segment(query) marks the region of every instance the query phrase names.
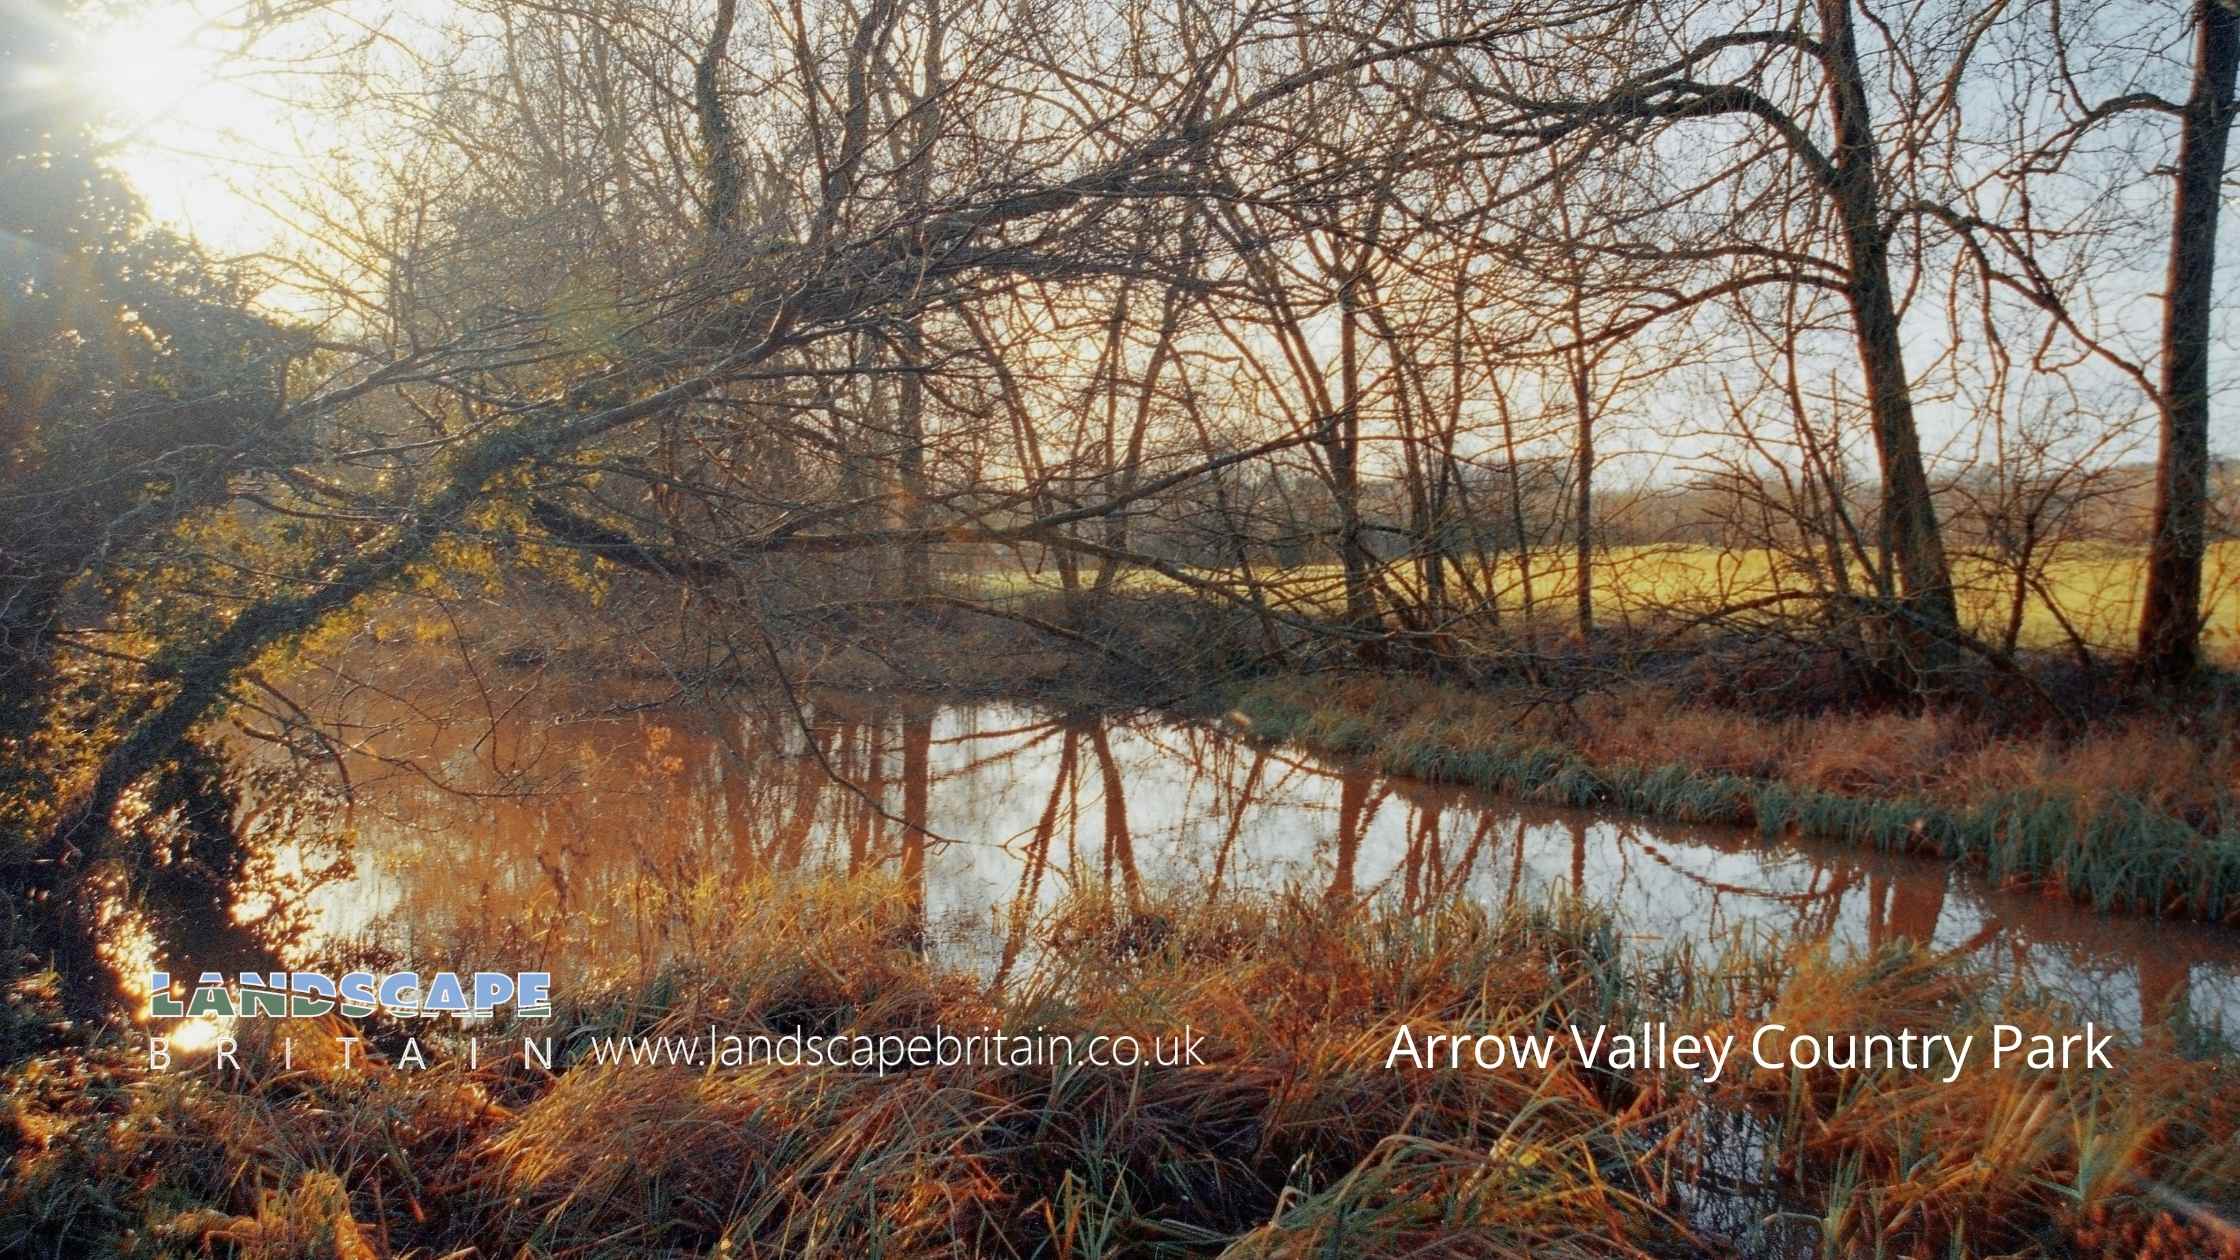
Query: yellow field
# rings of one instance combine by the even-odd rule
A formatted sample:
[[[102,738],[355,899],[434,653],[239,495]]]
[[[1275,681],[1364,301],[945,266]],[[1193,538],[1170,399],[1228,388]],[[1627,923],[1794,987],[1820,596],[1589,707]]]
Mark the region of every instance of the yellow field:
[[[1598,621],[1617,626],[1741,606],[1783,593],[1812,591],[1815,583],[1791,558],[1765,549],[1722,550],[1704,546],[1653,545],[1605,550],[1599,554],[1595,603]],[[2095,651],[2125,651],[2132,641],[2144,579],[2143,553],[2133,548],[2079,544],[2064,548],[2040,568],[2023,605],[2018,640],[2024,648],[2067,649],[2073,633]],[[1477,594],[1492,596],[1504,613],[1521,613],[1529,605],[1553,622],[1568,619],[1574,598],[1570,554],[1505,555],[1469,575]],[[2014,600],[2014,574],[1981,557],[1958,555],[1955,562],[1964,619],[1989,642],[2003,643]],[[1343,610],[1343,577],[1337,565],[1255,569],[1252,575],[1270,606],[1303,615],[1331,615]],[[2240,656],[2240,542],[2212,545],[2205,577],[2209,606],[2204,647],[2218,657]],[[981,596],[1023,595],[1060,589],[1054,567],[1037,572],[988,571],[968,579]],[[1119,580],[1122,590],[1179,592],[1191,584],[1151,570],[1132,569]],[[1404,597],[1412,597],[1417,580],[1412,564],[1396,563],[1379,570],[1378,580]],[[1187,579],[1242,587],[1243,574],[1232,570],[1182,569]],[[1465,604],[1474,599],[1450,579],[1450,599]]]

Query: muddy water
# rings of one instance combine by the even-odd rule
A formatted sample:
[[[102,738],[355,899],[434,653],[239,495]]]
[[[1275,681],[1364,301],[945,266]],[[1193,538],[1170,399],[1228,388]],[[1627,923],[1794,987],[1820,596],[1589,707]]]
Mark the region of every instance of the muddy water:
[[[1903,936],[1961,949],[2064,992],[2104,1019],[2128,1025],[2185,1009],[2240,1029],[2240,933],[2106,917],[2039,897],[2003,892],[1945,864],[1832,847],[1763,843],[1755,834],[1547,809],[1390,777],[1283,749],[1256,747],[1213,725],[1072,716],[1012,705],[880,708],[827,698],[803,706],[630,706],[599,697],[539,697],[442,711],[375,704],[350,733],[354,874],[316,895],[314,954],[362,937],[408,952],[434,942],[483,944],[563,970],[640,966],[718,932],[742,879],[773,870],[881,871],[899,876],[956,962],[992,974],[1017,966],[1033,951],[1037,916],[1080,889],[1127,897],[1274,888],[1422,908],[1458,896],[1492,904],[1564,890],[1614,908],[1625,931],[1646,941],[1723,943],[1739,933],[1871,947]]]

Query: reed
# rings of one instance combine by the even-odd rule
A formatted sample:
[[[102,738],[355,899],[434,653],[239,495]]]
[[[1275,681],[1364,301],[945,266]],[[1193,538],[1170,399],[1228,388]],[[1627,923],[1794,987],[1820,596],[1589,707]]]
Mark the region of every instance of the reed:
[[[1940,781],[1893,775],[1842,791],[1819,785],[1810,771],[1828,765],[1818,752],[1845,736],[1845,721],[1831,717],[1816,742],[1773,724],[1755,732],[1770,745],[1785,740],[1804,749],[1787,770],[1774,752],[1750,753],[1725,744],[1723,759],[1754,761],[1776,768],[1752,774],[1679,761],[1636,760],[1655,743],[1656,714],[1627,709],[1598,721],[1650,726],[1617,738],[1590,716],[1565,729],[1533,729],[1495,698],[1467,695],[1413,682],[1370,678],[1337,685],[1275,678],[1244,685],[1229,698],[1229,717],[1251,736],[1360,760],[1389,773],[1467,786],[1549,804],[1619,810],[1670,821],[1756,827],[1768,840],[1790,835],[1951,859],[1975,865],[2003,885],[2049,888],[2102,910],[2240,924],[2240,826],[2222,806],[2191,820],[2131,792],[2091,782]],[[2091,750],[2070,749],[2053,763],[2070,767],[2090,758]],[[1861,758],[1851,758],[1844,778],[1861,781]]]
[[[998,987],[926,957],[923,926],[901,887],[862,881],[749,887],[726,938],[653,974],[580,981],[551,1022],[483,1030],[485,1048],[526,1032],[560,1048],[552,1071],[496,1054],[468,1067],[454,1036],[418,1071],[400,1064],[402,1026],[285,1025],[299,1039],[289,1068],[268,1036],[248,1039],[239,1074],[203,1066],[148,1076],[115,1047],[26,1059],[9,1078],[17,1151],[0,1188],[0,1247],[20,1255],[505,1256],[1683,1256],[1761,1249],[1770,1230],[1805,1237],[1827,1255],[2240,1254],[2220,1220],[2240,1198],[2240,1100],[2230,1049],[2150,1034],[2104,1073],[1989,1074],[1952,1087],[1893,1071],[1741,1071],[1712,1086],[1682,1075],[1611,1073],[1561,1049],[1543,1071],[1386,1070],[1393,1030],[1509,1033],[1656,1017],[1711,1029],[1775,1017],[1803,1026],[1964,1030],[2029,1006],[1950,958],[1908,952],[1848,960],[1759,949],[1634,955],[1612,921],[1575,904],[1347,908],[1306,895],[1073,901],[1042,928],[1043,961]],[[600,1037],[704,1033],[709,1028],[900,1033],[934,1026],[1150,1035],[1188,1025],[1207,1034],[1202,1065],[1170,1068],[964,1066],[880,1074],[843,1067],[620,1066],[598,1060]],[[1757,1166],[1756,1184],[1706,1191],[1705,1168]],[[1727,1229],[1705,1196],[1742,1203],[1749,1228]],[[348,1032],[373,1048],[344,1068],[335,1038]]]

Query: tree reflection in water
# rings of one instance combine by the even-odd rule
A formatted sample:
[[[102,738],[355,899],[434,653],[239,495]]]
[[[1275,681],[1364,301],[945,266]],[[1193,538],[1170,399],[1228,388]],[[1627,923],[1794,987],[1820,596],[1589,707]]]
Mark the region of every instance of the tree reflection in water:
[[[367,936],[407,949],[415,941],[521,957],[558,970],[639,968],[712,937],[741,882],[772,871],[885,872],[913,899],[930,947],[1001,982],[1038,949],[1037,921],[1068,895],[1095,891],[1137,911],[1154,895],[1224,896],[1240,889],[1293,888],[1344,906],[1379,899],[1418,909],[1463,896],[1495,904],[1562,891],[1615,908],[1625,929],[1648,941],[1720,942],[1735,932],[1873,948],[1901,938],[1976,951],[2002,968],[2024,969],[2110,1020],[2240,1014],[2240,948],[2213,929],[2111,919],[2032,896],[2002,892],[1946,865],[1842,848],[1761,842],[1752,832],[1650,823],[1520,805],[1247,743],[1214,726],[1049,713],[1019,706],[868,705],[852,698],[814,697],[802,715],[781,707],[529,705],[451,722],[415,706],[360,702],[357,765],[358,875],[321,893],[317,908],[326,943]]]

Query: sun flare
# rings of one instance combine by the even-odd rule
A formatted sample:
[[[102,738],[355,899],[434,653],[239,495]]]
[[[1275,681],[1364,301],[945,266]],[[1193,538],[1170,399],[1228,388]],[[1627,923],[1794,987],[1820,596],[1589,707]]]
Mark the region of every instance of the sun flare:
[[[193,99],[219,79],[221,54],[203,38],[204,23],[191,8],[180,6],[159,10],[151,16],[111,27],[94,35],[88,55],[92,72],[100,77],[102,93],[114,107],[140,120],[153,121],[173,110],[197,103]]]
[[[268,166],[285,130],[286,110],[251,57],[227,8],[190,2],[151,7],[86,33],[71,76],[117,137],[116,163],[139,191],[154,219],[230,245],[246,247],[251,207],[240,189],[251,171]]]

